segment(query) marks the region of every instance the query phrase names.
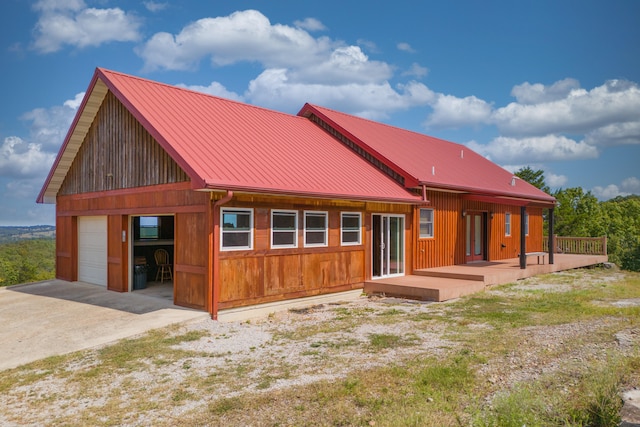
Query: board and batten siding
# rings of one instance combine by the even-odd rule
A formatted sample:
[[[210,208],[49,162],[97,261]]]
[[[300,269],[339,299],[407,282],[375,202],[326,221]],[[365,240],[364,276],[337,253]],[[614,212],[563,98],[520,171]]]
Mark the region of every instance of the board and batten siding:
[[[120,102],[110,91],[106,96],[63,182],[59,194],[66,195],[122,189],[188,181],[188,176],[164,150],[151,135]]]
[[[415,208],[414,223],[416,246],[413,263],[415,269],[431,268],[462,264],[466,263],[465,254],[465,222],[461,212],[480,212],[485,214],[487,240],[487,251],[486,255],[489,261],[516,258],[520,251],[520,206],[464,200],[461,194],[435,191],[428,191],[427,196],[429,204]],[[529,233],[526,242],[528,252],[542,250],[543,230],[543,209],[538,207],[526,207],[529,215]],[[434,209],[434,238],[419,238],[419,212],[420,208]],[[505,217],[507,212],[511,212],[511,234],[507,237],[505,229]]]

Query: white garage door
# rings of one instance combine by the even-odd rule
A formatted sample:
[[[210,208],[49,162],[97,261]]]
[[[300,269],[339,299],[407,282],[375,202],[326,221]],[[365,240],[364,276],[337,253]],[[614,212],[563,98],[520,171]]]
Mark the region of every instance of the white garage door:
[[[95,216],[93,217],[78,217],[78,280],[83,282],[107,286],[107,216]]]

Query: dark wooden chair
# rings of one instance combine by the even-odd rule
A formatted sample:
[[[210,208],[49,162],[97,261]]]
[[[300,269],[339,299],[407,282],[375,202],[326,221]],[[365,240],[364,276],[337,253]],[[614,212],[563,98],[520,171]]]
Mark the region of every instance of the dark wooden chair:
[[[158,281],[160,277],[161,284],[166,279],[173,281],[172,272],[172,268],[171,264],[169,260],[169,256],[168,252],[164,249],[157,249],[154,254],[155,261],[157,265],[157,271],[155,280]]]

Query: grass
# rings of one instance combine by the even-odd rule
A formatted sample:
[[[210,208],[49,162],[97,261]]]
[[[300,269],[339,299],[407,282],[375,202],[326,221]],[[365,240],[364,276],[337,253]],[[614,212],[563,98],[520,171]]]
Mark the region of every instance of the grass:
[[[640,328],[640,308],[610,305],[620,299],[640,298],[640,274],[620,273],[616,280],[604,280],[611,272],[590,270],[542,277],[540,283],[566,285],[561,292],[543,292],[510,285],[450,303],[407,307],[370,304],[365,307],[347,305],[329,309],[334,316],[324,321],[293,323],[287,330],[270,320],[271,341],[243,352],[240,360],[218,350],[213,339],[211,354],[178,349],[180,343],[203,339],[209,332],[169,328],[96,350],[47,359],[0,373],[0,391],[6,404],[0,411],[0,422],[63,425],[115,425],[124,423],[185,426],[198,425],[246,425],[461,426],[617,426],[621,401],[618,394],[622,388],[640,384],[640,354],[637,346],[624,353],[615,343],[616,332]],[[535,341],[552,328],[561,328],[582,324],[549,345],[541,346]],[[429,341],[435,335],[452,344],[430,351]],[[364,327],[369,333],[358,339],[352,332]],[[26,405],[22,415],[10,409],[16,405]],[[316,380],[296,383],[296,379],[316,375]],[[520,372],[521,378],[494,380]],[[520,363],[532,363],[533,369],[520,368]],[[241,341],[241,334],[224,338]],[[62,384],[63,388],[49,389],[52,384]]]

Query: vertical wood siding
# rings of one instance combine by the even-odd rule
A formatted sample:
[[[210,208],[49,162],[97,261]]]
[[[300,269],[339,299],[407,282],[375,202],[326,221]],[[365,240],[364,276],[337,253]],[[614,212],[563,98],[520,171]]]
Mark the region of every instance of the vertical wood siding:
[[[68,173],[63,182],[59,194],[64,195],[113,190],[187,181],[187,175],[122,104],[121,104],[110,91],[106,96]]]
[[[488,260],[499,260],[517,257],[520,250],[520,207],[516,206],[465,200],[459,194],[442,192],[428,191],[429,205],[422,207],[434,209],[434,237],[425,239],[419,237],[419,207],[415,207],[414,222],[414,236],[416,240],[414,262],[414,268],[420,269],[462,264],[466,263],[465,254],[465,220],[462,214],[463,210],[469,212],[473,211],[485,213],[486,222],[487,250],[486,256]],[[542,208],[528,207],[527,211],[529,215],[529,235],[527,239],[527,251],[542,251],[543,229]],[[511,235],[506,237],[505,222],[506,212],[511,212]]]
[[[77,281],[77,217],[56,216],[56,278],[61,280],[72,281]]]
[[[107,283],[108,289],[120,292],[128,292],[127,280],[128,272],[128,236],[125,242],[122,241],[122,231],[128,232],[128,216],[124,215],[109,215],[107,221]]]
[[[174,280],[178,286],[174,286],[174,300],[177,305],[206,310],[209,297],[207,268],[208,264],[208,236],[206,212],[195,212],[193,213],[180,213],[175,215],[175,234],[174,267]]]

